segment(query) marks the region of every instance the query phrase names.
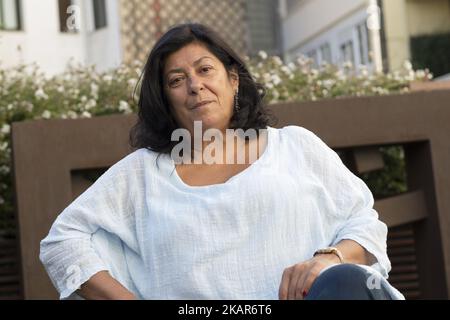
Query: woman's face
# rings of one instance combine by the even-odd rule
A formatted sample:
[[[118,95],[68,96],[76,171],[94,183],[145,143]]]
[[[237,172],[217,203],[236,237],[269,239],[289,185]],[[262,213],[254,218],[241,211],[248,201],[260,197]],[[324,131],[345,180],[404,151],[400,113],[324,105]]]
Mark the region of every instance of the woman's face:
[[[234,72],[228,73],[221,61],[204,46],[198,43],[191,43],[168,56],[165,63],[164,70],[164,90],[169,101],[171,110],[178,124],[192,132],[194,127],[194,121],[202,121],[202,126],[203,130],[210,128],[216,128],[220,130],[225,130],[228,126],[234,110],[234,96],[238,88],[238,75]]]

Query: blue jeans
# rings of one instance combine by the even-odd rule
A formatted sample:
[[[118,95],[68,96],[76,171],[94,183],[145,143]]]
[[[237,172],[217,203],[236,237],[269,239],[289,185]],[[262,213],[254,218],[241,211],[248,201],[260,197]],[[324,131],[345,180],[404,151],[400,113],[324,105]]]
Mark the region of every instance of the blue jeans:
[[[332,267],[324,271],[314,282],[309,292],[304,300],[392,300],[394,299],[389,290],[390,284],[380,275],[377,279],[373,279],[373,275],[363,268],[357,265],[349,264],[340,264]],[[369,285],[377,282],[380,285]]]

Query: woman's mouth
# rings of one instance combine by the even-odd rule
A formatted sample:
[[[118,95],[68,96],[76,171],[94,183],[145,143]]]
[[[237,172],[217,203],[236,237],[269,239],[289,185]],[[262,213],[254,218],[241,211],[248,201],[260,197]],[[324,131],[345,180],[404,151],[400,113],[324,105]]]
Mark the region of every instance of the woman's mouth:
[[[195,109],[197,109],[205,106],[214,101],[202,101],[198,103],[193,106],[192,110]]]

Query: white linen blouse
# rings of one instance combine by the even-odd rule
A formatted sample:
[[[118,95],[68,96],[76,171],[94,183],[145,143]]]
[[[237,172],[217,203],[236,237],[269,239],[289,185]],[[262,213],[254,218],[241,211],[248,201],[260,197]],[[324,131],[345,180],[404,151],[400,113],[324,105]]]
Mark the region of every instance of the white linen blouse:
[[[61,299],[77,298],[75,290],[97,272],[106,270],[139,298],[146,299],[277,299],[283,270],[291,265],[310,259],[317,249],[334,245],[344,239],[354,240],[375,256],[378,261],[369,269],[387,278],[391,266],[386,251],[387,228],[373,208],[374,200],[372,194],[364,182],[347,169],[337,154],[312,132],[300,126],[287,126],[280,129],[268,127],[268,144],[261,157],[243,171],[223,183],[204,186],[188,186],[178,175],[170,155],[157,153],[144,148],[134,151],[112,166],[89,188],[60,213],[40,247],[40,258]],[[397,290],[392,287],[392,292],[401,298]]]

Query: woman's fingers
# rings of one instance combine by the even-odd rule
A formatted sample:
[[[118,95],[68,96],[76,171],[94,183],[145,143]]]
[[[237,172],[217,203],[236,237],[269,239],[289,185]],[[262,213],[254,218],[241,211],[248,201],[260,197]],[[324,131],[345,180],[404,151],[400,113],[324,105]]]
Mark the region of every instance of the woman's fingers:
[[[303,264],[298,264],[293,267],[293,270],[291,274],[290,281],[288,289],[288,300],[296,300],[297,284],[299,280],[299,279],[303,277],[305,269],[305,265]]]
[[[306,272],[303,272],[302,276],[298,278],[298,280],[296,285],[295,298],[293,299],[299,300],[303,300],[304,296],[306,293],[304,285],[308,278],[309,279],[310,278],[310,274],[309,270],[306,270]]]
[[[305,281],[303,285],[303,290],[305,293],[306,296],[309,292],[312,286],[312,285],[317,278],[319,273],[315,271],[314,270],[306,280],[305,278]]]
[[[287,268],[283,271],[282,278],[280,285],[279,292],[279,299],[282,300],[287,300],[288,294],[289,282],[290,284],[290,279],[293,269],[294,268],[290,267],[288,268]]]

